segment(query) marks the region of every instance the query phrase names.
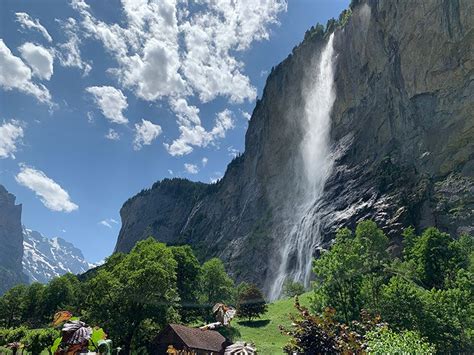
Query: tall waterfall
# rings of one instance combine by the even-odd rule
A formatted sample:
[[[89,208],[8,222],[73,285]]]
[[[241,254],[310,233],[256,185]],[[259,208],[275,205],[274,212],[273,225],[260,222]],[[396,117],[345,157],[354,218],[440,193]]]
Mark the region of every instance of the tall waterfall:
[[[334,34],[331,34],[327,43],[320,56],[319,62],[314,63],[308,76],[308,81],[303,90],[305,105],[301,124],[305,133],[300,145],[301,163],[300,171],[295,172],[299,193],[294,195],[295,201],[289,201],[289,207],[295,218],[295,223],[288,223],[289,227],[284,236],[282,242],[279,267],[270,290],[269,298],[273,300],[280,296],[284,281],[288,279],[303,283],[306,287],[309,286],[311,273],[313,252],[320,242],[320,225],[319,202],[323,192],[325,183],[332,169],[333,161],[330,146],[331,113],[336,96],[334,84],[334,50],[333,46]]]

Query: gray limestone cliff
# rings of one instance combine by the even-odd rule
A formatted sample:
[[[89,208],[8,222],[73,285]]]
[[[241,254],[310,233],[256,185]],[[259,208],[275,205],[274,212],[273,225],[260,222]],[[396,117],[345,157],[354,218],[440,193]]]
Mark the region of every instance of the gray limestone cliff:
[[[419,230],[429,226],[435,226],[454,235],[474,232],[474,85],[473,81],[474,3],[469,0],[442,0],[420,1],[369,0],[354,2],[351,16],[338,22],[330,22],[326,32],[317,28],[307,32],[304,40],[287,59],[273,69],[267,80],[262,99],[257,102],[246,134],[245,153],[231,162],[222,180],[210,185],[178,179],[165,180],[129,199],[121,209],[122,226],[115,251],[128,252],[136,242],[150,235],[169,244],[191,244],[202,259],[217,256],[224,260],[235,279],[255,282],[268,289],[275,267],[277,252],[287,218],[283,207],[293,189],[287,188],[295,181],[300,143],[305,132],[300,118],[304,103],[304,80],[313,60],[319,56],[330,32],[334,31],[336,100],[332,112],[331,142],[336,161],[325,188],[318,212],[321,217],[322,247],[326,246],[338,228],[344,226],[352,227],[360,219],[371,218],[387,231],[397,246],[402,227],[413,225]]]
[[[21,218],[22,206],[14,204],[16,199],[14,195],[10,193],[0,184],[0,295],[13,286],[20,283],[24,283],[28,280],[22,271],[23,241]]]

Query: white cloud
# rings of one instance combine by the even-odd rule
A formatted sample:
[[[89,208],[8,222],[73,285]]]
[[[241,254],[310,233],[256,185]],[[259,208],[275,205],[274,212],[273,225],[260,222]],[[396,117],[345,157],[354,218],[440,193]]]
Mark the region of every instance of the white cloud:
[[[202,10],[194,13],[183,21],[180,27],[184,40],[186,50],[183,59],[183,72],[188,82],[198,93],[201,100],[205,102],[209,101],[220,95],[229,97],[231,102],[241,102],[246,99],[253,100],[256,95],[256,90],[251,84],[249,79],[243,72],[244,64],[236,58],[235,53],[247,50],[253,41],[260,41],[269,37],[268,25],[277,22],[277,15],[282,11],[286,11],[287,5],[285,1],[278,0],[257,1],[253,0],[241,1],[223,0],[225,1],[209,1]]]
[[[251,114],[245,111],[241,111],[242,115],[245,119],[250,120],[251,118]]]
[[[86,115],[87,117],[88,122],[90,123],[94,123],[94,116],[93,112],[88,111]]]
[[[137,1],[122,0],[123,21],[116,23],[105,22],[95,17],[89,5],[83,0],[72,0],[72,6],[80,15],[78,22],[86,37],[91,37],[101,42],[108,53],[115,59],[116,66],[107,71],[116,77],[122,87],[132,90],[137,97],[150,101],[167,99],[177,115],[180,137],[166,146],[171,155],[181,155],[190,153],[194,146],[203,147],[223,135],[228,126],[221,120],[217,122],[219,126],[209,131],[203,128],[198,116],[199,110],[194,106],[187,105],[186,98],[197,96],[201,102],[208,102],[219,96],[226,97],[232,103],[239,103],[245,100],[255,100],[256,90],[245,73],[245,65],[239,58],[243,52],[249,49],[253,42],[269,39],[269,25],[277,23],[277,15],[288,8],[285,0],[244,0],[200,1],[197,7],[190,2],[181,0],[141,0]],[[182,104],[184,100],[183,108],[176,107]]]
[[[111,128],[105,136],[105,138],[109,139],[110,140],[119,140],[120,138],[120,134],[113,129]]]
[[[237,157],[240,153],[240,151],[239,150],[234,148],[233,146],[230,146],[227,148],[227,152],[228,151],[230,156],[234,158]]]
[[[89,11],[89,7],[84,1],[76,0],[71,4],[82,16],[82,26],[88,34],[101,41],[107,51],[117,60],[118,68],[110,69],[111,73],[115,74],[123,86],[132,89],[138,97],[147,100],[155,100],[164,97],[173,96],[186,90],[185,82],[179,72],[180,66],[180,59],[178,39],[178,26],[176,16],[176,4],[174,0],[150,1],[151,2],[122,0],[122,4],[127,26],[123,28],[117,24],[109,24],[95,18]]]
[[[10,122],[4,122],[0,127],[0,158],[6,158],[10,157],[15,159],[14,153],[16,152],[18,143],[21,143],[21,139],[24,135],[23,129],[19,122],[15,120],[11,120]]]
[[[212,174],[214,175],[209,178],[209,179],[211,183],[215,183],[219,181],[223,176],[221,172],[215,172]]]
[[[44,85],[32,83],[32,73],[30,69],[20,58],[13,55],[9,48],[5,45],[4,41],[0,38],[0,86],[7,90],[16,89],[27,94],[33,95],[41,102],[51,104],[51,96],[48,90]]]
[[[28,42],[18,48],[20,52],[22,57],[31,68],[33,72],[33,74],[41,79],[50,80],[53,73],[53,60],[54,56],[49,50],[39,45]]]
[[[78,205],[72,202],[67,191],[63,189],[60,185],[46,175],[41,170],[37,170],[24,164],[20,164],[20,172],[16,175],[15,180],[20,184],[34,191],[44,205],[49,209],[54,211],[71,212],[78,209]]]
[[[79,48],[81,41],[77,33],[79,32],[79,28],[75,19],[69,17],[67,20],[61,23],[62,26],[67,38],[67,42],[59,44],[57,54],[60,64],[65,67],[75,67],[82,70],[84,76],[88,75],[88,74],[92,68],[90,64],[81,58],[81,52]]]
[[[143,145],[150,145],[154,139],[158,137],[161,134],[162,130],[160,126],[152,123],[153,122],[142,119],[142,123],[135,124],[135,129],[134,150],[140,150]]]
[[[108,228],[112,228],[112,227],[108,221],[107,220],[103,220],[98,223],[100,224],[107,227]]]
[[[108,218],[110,219],[105,219],[99,222],[99,224],[111,229],[112,228],[112,224],[119,224],[117,223],[119,222],[112,218]]]
[[[234,127],[231,111],[225,110],[217,114],[214,127],[209,132],[202,126],[199,116],[199,109],[194,106],[189,106],[185,99],[171,100],[171,107],[177,116],[179,125],[180,137],[176,139],[170,144],[164,144],[170,155],[177,156],[185,155],[193,152],[193,146],[201,147],[205,147],[211,143],[214,143],[216,139],[225,137],[225,132]]]
[[[185,163],[184,165],[186,172],[188,172],[190,174],[197,174],[199,172],[199,168],[194,164]]]
[[[203,167],[204,167],[206,166],[208,162],[208,158],[207,157],[203,157],[201,162]]]
[[[227,109],[223,111],[218,113],[216,118],[215,125],[211,132],[212,136],[215,137],[224,138],[225,136],[225,132],[230,129],[234,128],[233,115],[231,111]]]
[[[168,168],[168,172],[171,176],[172,175],[174,174],[173,170],[169,169]]]
[[[120,124],[124,124],[128,123],[128,119],[124,117],[122,111],[128,107],[127,99],[125,95],[120,90],[110,86],[95,86],[86,88],[87,92],[93,95],[95,103],[96,103],[104,116],[114,123]]]
[[[37,30],[46,38],[48,42],[52,42],[52,39],[50,35],[44,26],[41,25],[38,19],[33,20],[27,13],[21,12],[17,12],[19,13],[15,13],[16,17],[16,21],[19,22],[21,27],[26,29],[30,29]]]

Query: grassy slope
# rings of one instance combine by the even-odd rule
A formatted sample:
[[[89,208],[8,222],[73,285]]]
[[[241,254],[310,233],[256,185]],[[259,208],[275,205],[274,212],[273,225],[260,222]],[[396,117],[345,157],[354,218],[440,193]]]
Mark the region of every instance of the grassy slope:
[[[280,333],[279,329],[279,325],[288,326],[291,324],[288,314],[295,313],[294,308],[294,299],[284,299],[275,302],[268,305],[268,312],[259,319],[249,323],[243,320],[238,319],[233,321],[232,325],[236,330],[240,332],[240,340],[254,343],[260,355],[283,354],[282,347],[287,343],[288,338]],[[301,305],[309,306],[309,301],[310,293],[306,293],[299,297]]]

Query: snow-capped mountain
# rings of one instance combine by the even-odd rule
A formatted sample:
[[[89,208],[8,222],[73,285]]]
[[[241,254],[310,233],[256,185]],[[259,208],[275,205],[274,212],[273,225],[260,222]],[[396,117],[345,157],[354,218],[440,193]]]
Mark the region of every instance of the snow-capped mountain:
[[[37,282],[46,283],[51,279],[69,272],[76,274],[80,274],[97,265],[89,263],[85,260],[81,250],[77,248],[72,244],[59,237],[51,238],[47,238],[40,233],[23,227],[23,245],[24,249],[22,262],[23,266],[23,271],[28,277],[31,282]]]

